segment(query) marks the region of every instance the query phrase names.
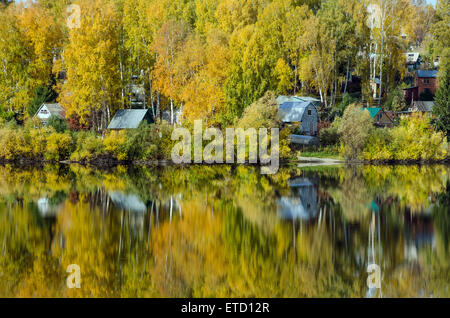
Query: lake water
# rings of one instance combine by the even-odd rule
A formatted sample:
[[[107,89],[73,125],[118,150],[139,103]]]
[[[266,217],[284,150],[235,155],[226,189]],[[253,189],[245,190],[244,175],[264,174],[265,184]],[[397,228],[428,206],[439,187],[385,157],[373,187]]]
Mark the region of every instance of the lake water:
[[[450,166],[344,166],[299,168],[295,166],[282,167],[276,175],[261,175],[257,166],[207,166],[143,168],[119,167],[106,171],[72,165],[35,168],[0,166],[0,297],[438,297],[450,297]],[[74,263],[80,267],[81,288],[68,289],[66,267]],[[373,278],[371,288],[366,284],[369,274]],[[376,278],[379,271],[380,288],[376,288]],[[367,270],[374,263],[379,270]]]

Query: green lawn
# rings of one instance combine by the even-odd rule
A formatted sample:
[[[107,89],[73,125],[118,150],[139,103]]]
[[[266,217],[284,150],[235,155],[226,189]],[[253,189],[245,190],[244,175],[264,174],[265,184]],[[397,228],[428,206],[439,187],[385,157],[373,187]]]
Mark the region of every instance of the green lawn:
[[[342,158],[339,154],[337,147],[324,147],[326,148],[309,149],[311,150],[300,151],[300,156],[307,157],[325,158],[338,159],[342,159]]]

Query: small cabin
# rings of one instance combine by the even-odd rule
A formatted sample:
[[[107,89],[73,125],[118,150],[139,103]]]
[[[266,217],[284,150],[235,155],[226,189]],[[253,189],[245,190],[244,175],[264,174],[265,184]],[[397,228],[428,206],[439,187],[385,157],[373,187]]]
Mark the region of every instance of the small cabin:
[[[133,129],[138,128],[141,123],[144,122],[150,124],[154,122],[152,114],[150,109],[121,109],[123,110],[118,110],[115,114],[108,127],[108,129],[112,130]]]
[[[300,124],[299,133],[302,135],[306,135],[313,136],[317,135],[318,129],[319,114],[316,107],[312,101],[288,101],[281,104],[278,109],[278,117],[284,124],[289,125],[296,124]]]
[[[407,52],[409,53],[405,53],[406,59],[406,66],[409,72],[411,72],[417,70],[420,66],[421,62],[420,53],[418,52]]]
[[[35,115],[35,117],[39,118],[41,120],[42,124],[46,125],[47,124],[50,117],[54,116],[60,119],[65,119],[65,111],[63,107],[58,103],[43,103],[37,111]]]
[[[374,119],[374,125],[380,127],[392,127],[394,124],[393,118],[390,116],[393,116],[389,114],[379,107],[364,107],[366,108],[362,108],[362,110],[367,110],[372,118]]]

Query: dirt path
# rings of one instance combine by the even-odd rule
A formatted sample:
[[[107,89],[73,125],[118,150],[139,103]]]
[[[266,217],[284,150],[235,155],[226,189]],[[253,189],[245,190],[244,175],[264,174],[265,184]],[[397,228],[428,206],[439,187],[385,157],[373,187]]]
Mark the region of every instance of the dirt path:
[[[304,166],[308,166],[327,165],[335,165],[344,163],[344,161],[338,159],[326,158],[306,157],[299,156],[298,158],[299,164],[300,167]]]

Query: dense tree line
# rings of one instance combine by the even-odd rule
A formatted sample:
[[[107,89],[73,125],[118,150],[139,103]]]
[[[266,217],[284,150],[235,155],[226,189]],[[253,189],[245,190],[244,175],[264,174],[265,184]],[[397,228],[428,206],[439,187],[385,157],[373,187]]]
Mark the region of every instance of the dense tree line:
[[[432,43],[432,54],[443,56],[442,51],[448,49],[448,36],[440,36],[443,26],[435,25],[435,10],[422,1],[400,0],[129,0],[38,0],[34,3],[9,5],[0,10],[0,108],[4,111],[22,111],[42,97],[43,86],[54,90],[59,94],[58,101],[66,108],[68,117],[82,125],[88,124],[102,131],[117,109],[130,107],[129,86],[133,80],[145,88],[146,96],[144,107],[152,107],[155,116],[160,118],[162,110],[169,110],[172,123],[175,109],[180,107],[187,122],[202,117],[210,124],[225,125],[234,121],[246,107],[270,90],[280,94],[309,94],[319,96],[327,108],[335,108],[339,100],[348,90],[347,82],[351,74],[359,76],[362,82],[362,98],[372,104],[374,96],[383,101],[406,72],[403,53],[411,45],[420,45],[423,41]],[[69,3],[80,6],[80,28],[68,28],[66,19],[74,13],[66,10]],[[446,0],[438,4],[438,23],[445,25]],[[380,91],[374,93],[370,84],[376,78],[380,78]]]

